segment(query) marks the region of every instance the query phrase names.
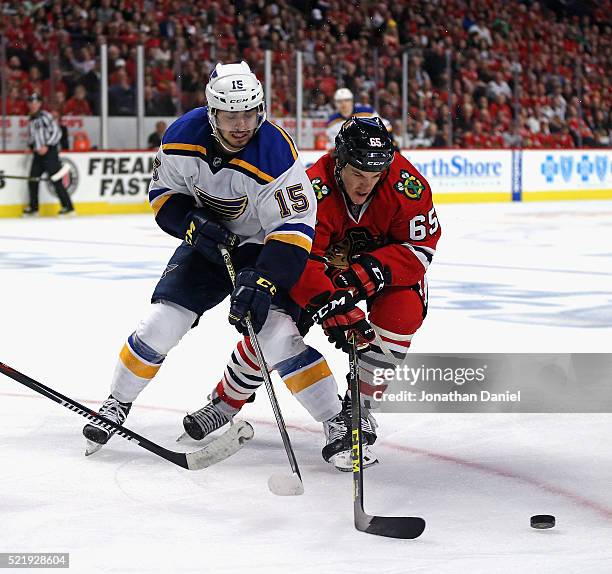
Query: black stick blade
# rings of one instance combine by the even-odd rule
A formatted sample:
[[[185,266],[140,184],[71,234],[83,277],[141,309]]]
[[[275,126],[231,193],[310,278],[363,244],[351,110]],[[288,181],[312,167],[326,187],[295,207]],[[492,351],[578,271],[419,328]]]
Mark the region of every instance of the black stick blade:
[[[356,518],[355,525],[358,530],[371,534],[376,535],[400,539],[413,539],[417,538],[424,532],[426,525],[425,520],[419,517],[394,517],[372,516],[365,514],[360,518]]]

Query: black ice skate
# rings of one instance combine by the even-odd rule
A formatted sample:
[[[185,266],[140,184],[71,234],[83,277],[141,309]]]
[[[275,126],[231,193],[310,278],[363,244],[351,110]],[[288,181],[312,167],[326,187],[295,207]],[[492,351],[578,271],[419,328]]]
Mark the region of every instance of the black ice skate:
[[[322,450],[322,455],[325,461],[334,464],[337,469],[336,462],[338,457],[343,458],[343,453],[348,453],[350,463],[351,441],[351,434],[349,422],[342,411],[333,417],[323,422],[326,443]]]
[[[34,208],[30,206],[28,206],[23,210],[22,215],[24,217],[35,217],[39,215],[39,213],[38,208]]]
[[[88,456],[96,452],[106,444],[115,431],[107,429],[94,423],[88,423],[83,429],[83,434],[87,440],[86,450],[85,455]],[[110,395],[108,399],[104,402],[99,411],[99,415],[117,424],[122,425],[125,421],[133,403],[122,403]]]
[[[183,420],[183,424],[186,434],[195,440],[201,440],[211,433],[230,422],[230,418],[227,416],[211,401],[206,405],[193,413],[186,415]],[[183,435],[177,440],[182,440]]]
[[[322,456],[328,462],[332,463],[337,470],[348,472],[352,470],[351,412],[350,397],[344,397],[342,410],[339,414],[323,423],[327,444],[323,447]],[[376,464],[379,460],[369,447],[376,439],[376,424],[371,414],[362,417],[361,422],[363,441],[363,468]]]
[[[362,405],[361,412],[361,428],[364,445],[373,445],[377,438],[376,429],[378,425],[374,417],[371,413],[368,408]],[[350,422],[352,418],[351,402],[351,398],[348,392],[347,392],[342,402],[342,411]]]

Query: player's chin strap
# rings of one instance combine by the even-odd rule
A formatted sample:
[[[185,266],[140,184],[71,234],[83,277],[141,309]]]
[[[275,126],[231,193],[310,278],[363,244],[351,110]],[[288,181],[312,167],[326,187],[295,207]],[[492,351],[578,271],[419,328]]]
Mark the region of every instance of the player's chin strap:
[[[248,331],[249,335],[269,397],[292,471],[292,476],[287,476],[279,474],[272,475],[268,481],[268,486],[273,493],[279,495],[299,495],[305,493],[298,465],[274,390],[270,377],[268,368],[251,321],[250,312],[244,320]],[[219,244],[218,246],[233,286],[236,281],[236,275],[229,251],[225,245]]]

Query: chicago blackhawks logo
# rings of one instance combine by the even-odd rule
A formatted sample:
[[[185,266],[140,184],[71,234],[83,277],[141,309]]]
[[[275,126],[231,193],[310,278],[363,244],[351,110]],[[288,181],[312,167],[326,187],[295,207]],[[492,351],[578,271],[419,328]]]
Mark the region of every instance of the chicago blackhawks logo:
[[[400,170],[400,180],[395,183],[394,187],[398,192],[403,193],[410,199],[419,200],[425,188],[420,179],[405,170]]]
[[[314,192],[318,201],[320,201],[327,196],[331,192],[328,186],[322,182],[321,178],[317,177],[313,179],[312,178],[311,182]]]
[[[354,255],[358,253],[368,252],[380,247],[384,244],[384,238],[381,236],[374,237],[367,228],[361,228],[357,227],[348,230],[344,239],[335,244],[330,246],[325,254],[325,259],[330,267],[343,270],[348,269]]]

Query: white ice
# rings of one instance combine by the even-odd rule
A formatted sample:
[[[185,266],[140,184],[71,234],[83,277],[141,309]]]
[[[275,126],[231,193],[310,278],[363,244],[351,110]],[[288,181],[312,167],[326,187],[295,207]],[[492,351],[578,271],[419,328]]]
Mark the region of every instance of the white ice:
[[[234,457],[200,473],[183,470],[118,437],[93,457],[84,458],[83,419],[0,374],[0,552],[70,552],[70,572],[263,572],[506,573],[612,573],[612,414],[459,414],[381,415],[377,452],[382,463],[366,472],[366,511],[373,514],[419,515],[427,518],[427,531],[415,541],[384,539],[358,532],[352,525],[351,475],[336,472],[321,460],[322,432],[277,380],[276,388],[303,475],[306,493],[299,497],[276,497],[266,488],[269,475],[289,469],[265,390],[242,412],[255,428],[255,439]],[[429,273],[431,305],[426,322],[413,341],[414,352],[609,352],[612,339],[612,202],[437,206],[444,233]],[[96,408],[106,396],[118,351],[147,307],[150,294],[177,242],[160,231],[148,215],[0,221],[0,360],[71,397]],[[223,304],[209,313],[169,356],[159,374],[136,402],[126,426],[169,448],[196,449],[196,444],[176,445],[184,412],[200,407],[219,377],[238,336],[226,322],[227,305]],[[315,332],[308,340],[326,354],[339,380],[344,381],[347,359]],[[528,527],[531,514],[555,514],[558,526],[545,532]]]

